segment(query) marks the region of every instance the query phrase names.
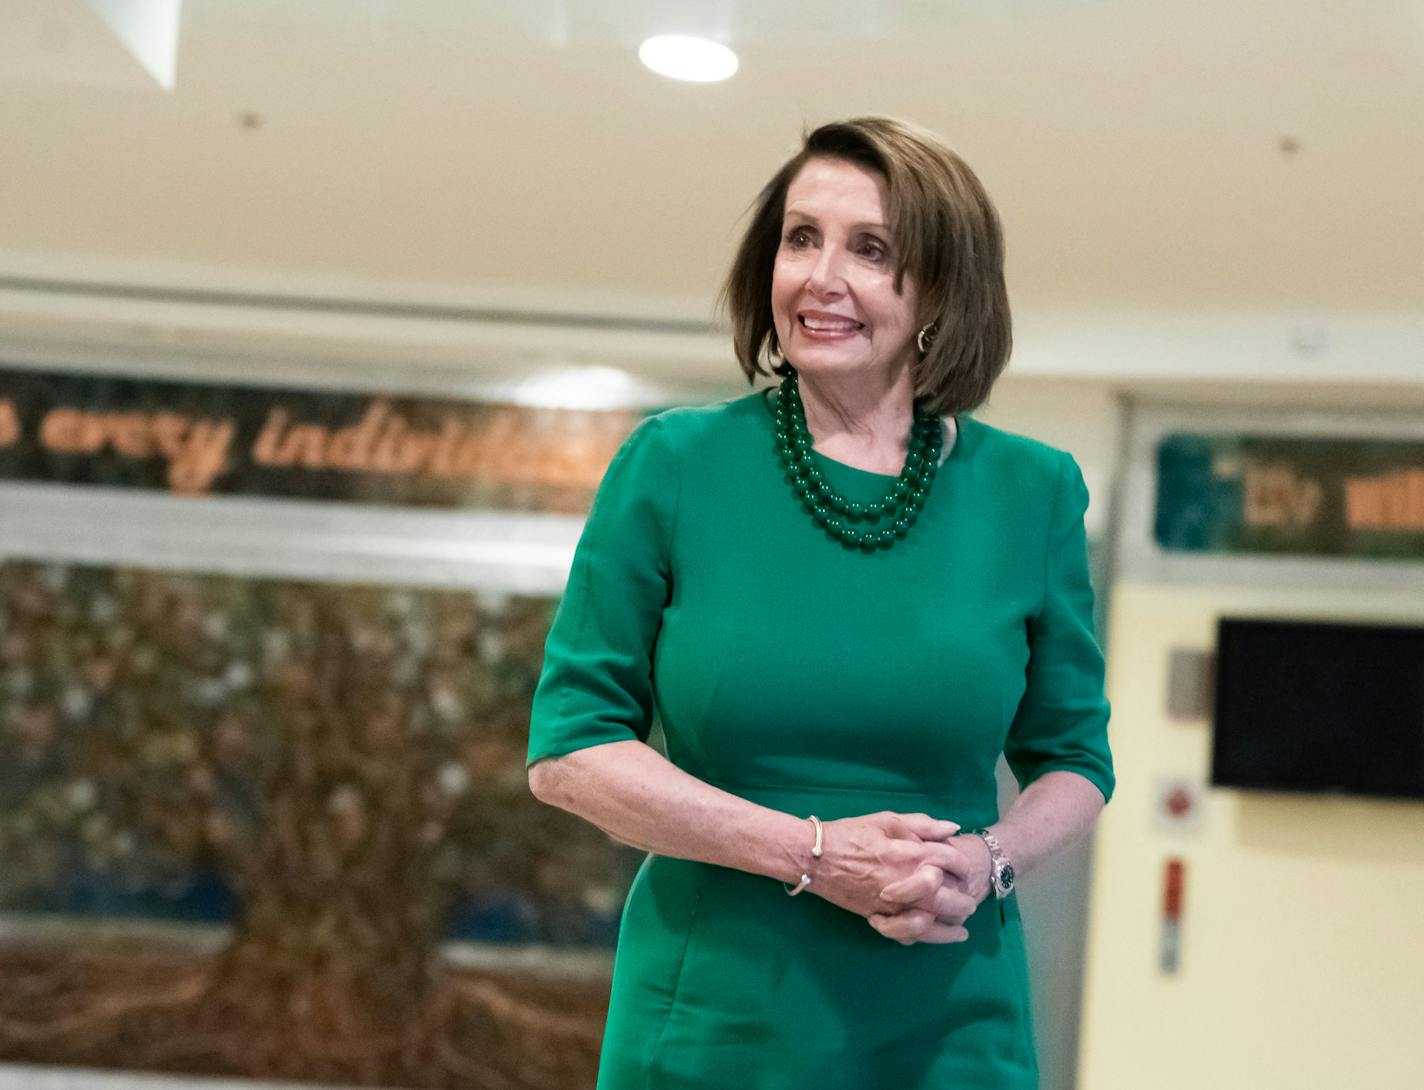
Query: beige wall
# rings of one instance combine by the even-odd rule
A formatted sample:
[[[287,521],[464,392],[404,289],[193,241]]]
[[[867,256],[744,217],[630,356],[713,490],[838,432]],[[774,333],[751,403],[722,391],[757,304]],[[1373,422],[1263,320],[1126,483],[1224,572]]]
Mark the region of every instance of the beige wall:
[[[1424,1085],[1424,1040],[1419,1029],[1424,1002],[1424,804],[1208,790],[1198,832],[1164,832],[1153,823],[1154,790],[1161,777],[1182,776],[1207,781],[1209,722],[1168,719],[1164,708],[1169,649],[1210,649],[1220,613],[1424,620],[1424,596],[1333,585],[1324,565],[1318,584],[1295,587],[1196,586],[1189,589],[1120,582],[1113,590],[1108,671],[1119,787],[1097,835],[1079,1079],[1080,1090],[1284,1090],[1368,1087],[1372,1090],[1415,1090]],[[1184,858],[1187,872],[1180,972],[1170,978],[1157,971],[1162,871],[1168,856]]]
[[[1011,370],[993,389],[990,400],[975,414],[977,418],[998,427],[1032,437],[1072,453],[1082,469],[1090,494],[1090,506],[1085,520],[1090,536],[1106,534],[1110,486],[1118,453],[1119,415],[1115,388],[1109,382],[1016,376]]]
[[[1021,886],[1042,1090],[1072,1090],[1080,1030],[1079,1015],[1092,855],[1089,843],[1071,846],[1025,877]],[[1110,489],[1118,448],[1120,416],[1116,391],[1107,383],[1016,375],[1012,369],[995,387],[990,401],[975,414],[979,419],[998,427],[1033,437],[1072,453],[1082,468],[1092,497],[1086,520],[1089,533],[1100,540],[1107,535]],[[1001,812],[1017,792],[1006,767],[1000,762]]]

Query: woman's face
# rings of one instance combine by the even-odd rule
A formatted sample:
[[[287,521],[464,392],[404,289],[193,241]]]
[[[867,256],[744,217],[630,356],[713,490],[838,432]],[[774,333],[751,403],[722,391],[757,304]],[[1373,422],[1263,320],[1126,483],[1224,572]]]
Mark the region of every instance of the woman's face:
[[[909,362],[916,329],[917,289],[907,273],[897,293],[895,286],[896,255],[885,212],[884,182],[878,174],[840,159],[812,158],[792,180],[786,196],[781,240],[773,268],[772,305],[774,322],[782,353],[798,370],[811,375],[883,374],[887,379]]]

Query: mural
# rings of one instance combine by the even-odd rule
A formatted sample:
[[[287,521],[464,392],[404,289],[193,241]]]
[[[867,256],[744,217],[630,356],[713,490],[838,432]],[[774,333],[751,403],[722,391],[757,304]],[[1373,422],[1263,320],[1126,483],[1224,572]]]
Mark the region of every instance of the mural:
[[[0,939],[0,1060],[464,1090],[592,1085],[606,1001],[606,976],[560,973],[527,952],[608,948],[638,854],[528,795],[523,764],[529,707],[553,603],[544,599],[23,563],[0,564],[0,907],[13,922]],[[452,958],[452,940],[479,944],[480,958]]]

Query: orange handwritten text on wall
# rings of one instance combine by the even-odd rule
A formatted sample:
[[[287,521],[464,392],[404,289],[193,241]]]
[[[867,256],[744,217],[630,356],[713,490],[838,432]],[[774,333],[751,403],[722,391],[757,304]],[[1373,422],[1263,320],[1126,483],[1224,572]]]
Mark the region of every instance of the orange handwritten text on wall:
[[[1351,529],[1383,532],[1424,532],[1424,469],[1406,469],[1374,476],[1347,478],[1345,482],[1346,520]]]
[[[12,445],[19,440],[21,432],[18,416],[14,407],[13,401],[9,399],[0,399],[0,447]]]
[[[195,418],[172,412],[101,412],[61,406],[46,413],[40,425],[39,442],[47,449],[62,454],[96,454],[108,447],[123,458],[144,459],[159,456],[168,460],[168,483],[173,492],[202,494],[228,466],[236,424],[230,419]]]
[[[340,428],[294,421],[286,408],[271,408],[253,444],[251,453],[254,463],[267,467],[403,475],[433,479],[488,478],[512,484],[534,484],[559,487],[591,487],[596,484],[627,429],[602,422],[583,429],[564,419],[560,427],[542,426],[537,414],[524,410],[499,410],[470,423],[448,414],[435,425],[419,427],[383,400],[373,401],[356,423]]]
[[[1310,525],[1320,510],[1324,491],[1317,481],[1300,475],[1289,465],[1248,463],[1244,476],[1244,521],[1250,527],[1305,527]]]

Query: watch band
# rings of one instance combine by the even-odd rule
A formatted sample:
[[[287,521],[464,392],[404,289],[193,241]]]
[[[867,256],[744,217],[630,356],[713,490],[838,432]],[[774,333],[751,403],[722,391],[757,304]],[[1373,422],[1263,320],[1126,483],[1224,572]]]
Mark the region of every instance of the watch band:
[[[985,843],[989,850],[991,858],[991,884],[997,899],[1002,900],[1013,892],[1015,881],[1015,872],[1012,864],[1008,859],[996,837],[986,828],[974,830],[973,835],[979,836]]]

